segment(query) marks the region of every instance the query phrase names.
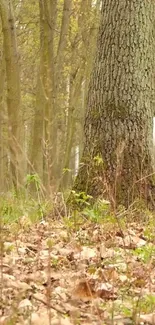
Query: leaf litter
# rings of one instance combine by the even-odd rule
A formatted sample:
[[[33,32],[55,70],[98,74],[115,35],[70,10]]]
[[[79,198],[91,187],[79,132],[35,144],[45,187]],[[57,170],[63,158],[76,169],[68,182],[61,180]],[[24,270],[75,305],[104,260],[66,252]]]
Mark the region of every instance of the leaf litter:
[[[6,325],[23,324],[52,324],[58,325],[83,324],[87,325],[94,324],[155,324],[155,244],[144,235],[135,222],[122,231],[118,229],[105,230],[104,225],[87,222],[79,230],[69,229],[62,220],[49,220],[34,225],[30,224],[27,228],[21,227],[14,235],[8,226],[7,236],[4,235],[1,250],[0,275],[0,324]]]

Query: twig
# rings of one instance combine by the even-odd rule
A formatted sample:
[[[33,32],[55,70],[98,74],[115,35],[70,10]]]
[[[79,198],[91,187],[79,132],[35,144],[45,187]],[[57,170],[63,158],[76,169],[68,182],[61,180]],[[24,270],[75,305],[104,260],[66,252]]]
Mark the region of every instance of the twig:
[[[32,297],[36,300],[42,303],[46,306],[56,311],[60,314],[64,316],[67,316],[65,315],[69,312],[66,311],[63,311],[58,307],[53,306],[51,303],[47,302],[44,300],[33,295]]]

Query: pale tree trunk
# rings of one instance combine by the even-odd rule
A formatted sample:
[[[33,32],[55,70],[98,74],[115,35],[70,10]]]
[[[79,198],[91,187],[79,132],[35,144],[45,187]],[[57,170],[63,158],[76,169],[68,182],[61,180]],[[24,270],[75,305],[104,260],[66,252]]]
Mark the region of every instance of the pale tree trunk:
[[[128,205],[136,198],[141,198],[145,200],[152,200],[154,193],[154,186],[153,177],[148,177],[153,171],[152,151],[153,149],[153,117],[154,113],[153,102],[153,97],[155,93],[154,80],[154,55],[155,51],[154,44],[154,31],[155,3],[151,1],[144,2],[143,0],[117,1],[107,0],[103,2],[97,46],[96,56],[89,86],[87,106],[85,120],[85,139],[83,156],[82,161],[83,165],[80,169],[75,185],[75,189],[79,191],[85,191],[89,194],[95,196],[109,197],[113,204],[120,203]]]
[[[83,140],[83,132],[79,132],[80,129],[83,122],[83,108],[80,103],[80,101],[83,101],[83,97],[82,93],[83,83],[87,84],[87,80],[90,73],[90,68],[92,64],[92,60],[94,52],[96,40],[96,36],[98,27],[99,9],[100,0],[96,2],[96,7],[92,8],[92,0],[86,0],[84,7],[83,5],[83,1],[81,1],[79,12],[77,17],[78,23],[78,31],[71,46],[70,73],[69,98],[67,116],[66,138],[65,141],[65,151],[63,163],[63,176],[61,180],[60,188],[67,188],[71,179],[70,174],[74,172],[70,169],[70,165],[72,152],[73,142],[75,142],[77,137],[81,147]],[[78,43],[80,43],[81,49],[79,57],[77,51]],[[92,15],[92,22],[88,19],[88,15]],[[79,137],[76,136],[77,132]]]
[[[71,153],[73,145],[74,138],[76,131],[76,126],[78,111],[79,100],[78,100],[80,95],[82,82],[84,76],[85,66],[85,60],[83,63],[77,74],[71,73],[70,77],[69,92],[69,99],[68,106],[69,104],[67,119],[67,126],[65,144],[65,149],[63,165],[63,176],[61,180],[60,187],[62,189],[64,189],[68,187],[69,180],[71,179],[70,175],[71,171],[70,169]],[[74,78],[72,77],[75,76]]]
[[[13,184],[16,189],[18,188],[22,181],[21,171],[20,164],[21,160],[21,156],[19,136],[19,117],[21,105],[20,79],[19,68],[19,58],[17,48],[16,32],[15,27],[15,22],[14,18],[12,5],[11,1],[7,1],[1,0],[0,3],[0,14],[2,22],[3,35],[4,47],[4,53],[6,66],[7,88],[7,99],[8,117],[9,125],[8,123],[9,143],[9,150],[11,171]]]

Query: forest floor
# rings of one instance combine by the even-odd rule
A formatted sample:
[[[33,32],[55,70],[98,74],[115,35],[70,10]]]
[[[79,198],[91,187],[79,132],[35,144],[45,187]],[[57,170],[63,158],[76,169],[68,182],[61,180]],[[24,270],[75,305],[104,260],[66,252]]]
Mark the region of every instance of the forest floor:
[[[131,324],[155,324],[155,216],[149,212],[142,213],[134,211],[128,211],[114,215],[107,213],[101,216],[93,210],[86,209],[86,213],[75,212],[70,216],[66,217],[60,216],[54,218],[50,215],[34,223],[30,220],[29,216],[22,216],[14,222],[1,224],[0,278],[1,287],[0,296],[0,324],[11,325],[17,324],[56,325],[78,325]]]

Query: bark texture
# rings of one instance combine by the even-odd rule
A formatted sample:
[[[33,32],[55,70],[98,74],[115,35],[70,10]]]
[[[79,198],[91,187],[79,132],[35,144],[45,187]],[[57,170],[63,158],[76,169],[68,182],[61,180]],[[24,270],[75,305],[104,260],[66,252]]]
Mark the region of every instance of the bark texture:
[[[84,129],[85,131],[85,141],[82,162],[75,184],[75,189],[79,191],[84,191],[94,196],[108,196],[113,203],[122,203],[126,205],[130,204],[135,198],[140,197],[153,200],[153,194],[154,190],[153,177],[148,177],[153,171],[153,124],[154,106],[153,108],[155,90],[154,81],[154,56],[155,50],[154,41],[155,1],[133,0],[119,0],[115,1],[111,0],[103,0],[101,19],[98,37],[96,56],[89,86]]]

